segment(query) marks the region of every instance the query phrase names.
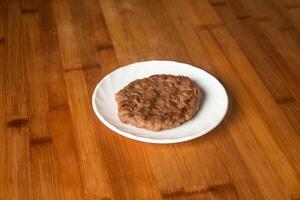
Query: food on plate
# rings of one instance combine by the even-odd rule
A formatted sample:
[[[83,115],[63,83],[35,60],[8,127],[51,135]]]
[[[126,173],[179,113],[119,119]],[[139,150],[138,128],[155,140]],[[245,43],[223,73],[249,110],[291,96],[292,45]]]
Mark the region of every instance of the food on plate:
[[[190,79],[188,77],[182,76],[168,75],[162,74],[160,75],[153,75],[147,78],[139,79],[131,82],[117,93],[115,95],[115,99],[118,105],[118,113],[119,119],[123,122],[140,128],[144,128],[149,130],[156,131],[178,127],[180,125],[184,122],[193,118],[199,109],[202,93],[199,87]]]

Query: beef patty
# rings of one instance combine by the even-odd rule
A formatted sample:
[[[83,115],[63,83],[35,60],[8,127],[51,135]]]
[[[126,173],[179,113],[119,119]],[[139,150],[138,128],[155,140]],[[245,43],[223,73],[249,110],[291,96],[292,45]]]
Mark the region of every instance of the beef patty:
[[[130,124],[137,127],[155,131],[166,129],[174,128],[193,117],[196,113],[198,111],[202,94],[201,90],[187,77],[183,76],[166,75],[153,75],[147,78],[139,79],[131,82],[117,93],[116,93],[115,98],[118,105],[118,115],[120,120],[124,123]]]

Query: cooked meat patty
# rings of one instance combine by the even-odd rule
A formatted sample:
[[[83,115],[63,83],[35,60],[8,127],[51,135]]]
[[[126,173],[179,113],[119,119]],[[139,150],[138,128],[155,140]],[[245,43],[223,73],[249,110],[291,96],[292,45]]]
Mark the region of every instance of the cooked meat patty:
[[[136,80],[130,83],[118,92],[115,96],[116,101],[118,105],[118,115],[121,121],[124,123],[130,124],[140,128],[144,128],[149,130],[156,131],[167,129],[174,128],[193,117],[199,109],[200,101],[202,94],[201,90],[187,77],[182,76],[166,75],[153,75],[147,78]]]

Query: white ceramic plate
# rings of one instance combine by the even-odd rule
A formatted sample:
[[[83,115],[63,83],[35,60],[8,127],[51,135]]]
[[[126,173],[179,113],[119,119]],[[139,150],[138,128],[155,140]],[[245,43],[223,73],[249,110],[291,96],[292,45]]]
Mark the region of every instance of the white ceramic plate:
[[[200,69],[187,64],[170,61],[147,61],[131,64],[120,68],[107,75],[99,82],[94,91],[92,99],[92,103],[94,111],[99,119],[108,127],[114,131],[126,137],[136,140],[153,143],[174,143],[186,141],[196,138],[205,134],[217,126],[223,119],[226,113],[228,105],[228,98],[225,89],[218,80],[208,73]],[[154,74],[162,74],[183,75],[191,78],[194,82],[200,86],[204,93],[204,99],[198,112],[194,118],[184,123],[180,126],[176,128],[155,132],[125,124],[120,121],[117,114],[117,105],[114,98],[115,93],[116,93],[133,80],[144,78]]]

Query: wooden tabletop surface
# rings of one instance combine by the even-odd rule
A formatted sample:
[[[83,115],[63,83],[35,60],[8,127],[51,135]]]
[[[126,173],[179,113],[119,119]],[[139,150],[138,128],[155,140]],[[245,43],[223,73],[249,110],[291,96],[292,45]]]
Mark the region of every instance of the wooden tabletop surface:
[[[300,2],[296,0],[13,0],[0,0],[0,200],[83,199],[87,200],[180,199],[247,199],[252,200],[266,199],[273,200],[280,199],[300,200]],[[188,142],[166,145],[148,144],[128,139],[113,132],[98,120],[91,107],[91,95],[96,85],[105,75],[126,64],[151,59],[173,60],[193,64],[211,73],[223,83],[229,95],[230,107],[224,121],[215,129],[202,137]]]

